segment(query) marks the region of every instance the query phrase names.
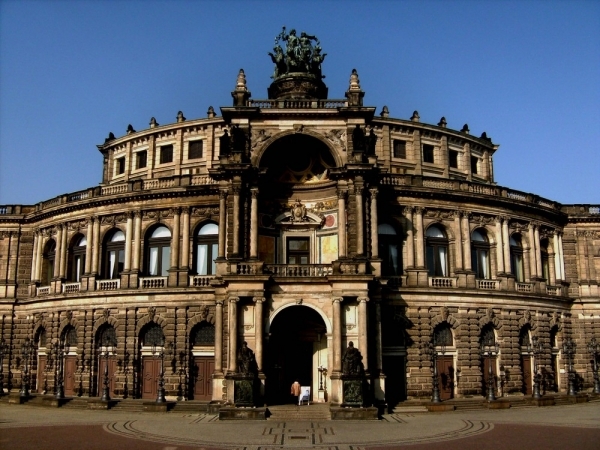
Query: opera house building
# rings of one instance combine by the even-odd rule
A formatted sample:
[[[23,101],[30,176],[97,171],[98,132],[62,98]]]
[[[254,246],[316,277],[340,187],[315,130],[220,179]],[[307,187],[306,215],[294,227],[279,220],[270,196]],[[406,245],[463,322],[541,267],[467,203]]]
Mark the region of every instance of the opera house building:
[[[173,123],[159,124],[153,117],[147,129],[137,131],[130,125],[96,146],[103,158],[102,180],[98,185],[28,205],[0,205],[0,317],[3,392],[87,397],[155,399],[163,393],[168,402],[196,401],[214,405],[290,403],[293,381],[310,388],[310,402],[340,405],[351,402],[345,379],[361,377],[359,403],[393,407],[409,399],[429,399],[435,389],[440,400],[510,396],[531,396],[535,386],[544,394],[593,392],[600,334],[600,209],[598,205],[569,205],[497,184],[492,160],[499,147],[483,132],[472,134],[467,124],[450,127],[443,116],[437,124],[422,123],[416,110],[410,118],[393,118],[386,106],[365,106],[361,80],[357,71],[348,69],[349,85],[332,87],[340,99],[331,99],[321,73],[325,56],[316,37],[282,33],[272,55],[275,70],[265,99],[253,99],[244,71],[231,74],[232,96],[218,111],[209,106],[206,117],[189,119],[179,112]]]

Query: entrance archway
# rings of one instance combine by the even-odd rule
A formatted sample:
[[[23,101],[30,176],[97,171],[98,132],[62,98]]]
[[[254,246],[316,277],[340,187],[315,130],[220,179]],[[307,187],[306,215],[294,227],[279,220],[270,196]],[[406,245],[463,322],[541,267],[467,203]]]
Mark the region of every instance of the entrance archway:
[[[295,399],[290,393],[290,388],[293,382],[297,380],[303,386],[311,386],[311,401],[317,401],[321,381],[319,377],[319,366],[326,366],[327,358],[327,328],[325,322],[318,312],[307,306],[295,305],[282,310],[274,317],[270,327],[267,356],[265,393],[268,405],[292,403]],[[323,392],[326,388],[326,383],[323,379]]]

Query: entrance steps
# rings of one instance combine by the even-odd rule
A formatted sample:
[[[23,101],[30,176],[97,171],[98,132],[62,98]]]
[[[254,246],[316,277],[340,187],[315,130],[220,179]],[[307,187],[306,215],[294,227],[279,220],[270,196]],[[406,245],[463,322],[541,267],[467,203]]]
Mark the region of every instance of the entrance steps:
[[[267,420],[278,421],[323,421],[331,419],[328,403],[315,403],[308,405],[278,405],[268,406]]]

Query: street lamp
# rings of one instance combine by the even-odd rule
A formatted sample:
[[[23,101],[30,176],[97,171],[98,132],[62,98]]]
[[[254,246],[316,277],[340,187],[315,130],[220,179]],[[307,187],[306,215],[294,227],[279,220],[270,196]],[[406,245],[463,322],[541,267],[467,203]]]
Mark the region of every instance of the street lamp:
[[[534,381],[532,397],[535,399],[541,399],[540,386],[540,381],[541,375],[539,372],[539,366],[538,361],[540,356],[543,352],[543,343],[539,340],[538,336],[533,336],[530,342],[527,343],[527,349],[528,353],[533,355],[534,359]]]
[[[431,403],[441,403],[438,375],[437,364],[437,359],[438,355],[444,355],[446,351],[446,348],[444,344],[440,345],[436,344],[435,335],[432,340],[424,345],[423,349],[424,353],[428,355],[433,365],[432,386],[432,396]]]
[[[492,358],[498,355],[499,351],[499,343],[493,339],[481,341],[481,357],[488,357],[488,369],[487,392],[487,400],[490,402],[496,400],[495,393],[495,389],[494,376],[492,366]]]
[[[593,371],[594,387],[593,394],[600,394],[600,381],[598,371],[598,358],[600,354],[600,343],[596,341],[595,337],[593,337],[587,346],[588,350],[593,361]]]
[[[573,356],[576,351],[576,345],[571,338],[565,338],[563,342],[563,347],[562,349],[567,359],[568,369],[568,395],[572,396],[576,395],[575,388],[575,374],[573,371]]]
[[[58,342],[55,343],[56,367],[57,375],[57,379],[56,398],[60,400],[64,398],[64,358],[69,352],[69,344],[65,341],[62,345]]]
[[[29,377],[30,361],[34,348],[33,344],[29,338],[26,338],[22,344],[21,350],[22,362],[23,366],[22,375],[20,397],[25,398],[29,397]]]
[[[3,371],[3,365],[4,357],[8,350],[8,346],[5,341],[4,339],[0,339],[0,397],[4,395],[4,387],[3,380],[4,376]]]
[[[159,375],[156,403],[162,403],[166,402],[164,384],[164,365],[165,347],[162,347],[160,351],[158,356],[160,357],[161,361],[161,367]],[[174,345],[172,341],[166,345],[167,349],[166,354],[170,356],[173,352]],[[153,353],[156,351],[156,347],[153,345]]]
[[[108,333],[104,333],[103,336],[101,346],[105,349],[101,353],[101,357],[104,356],[105,360],[103,387],[101,401],[106,402],[110,402],[109,373],[109,356],[116,354],[116,343]]]

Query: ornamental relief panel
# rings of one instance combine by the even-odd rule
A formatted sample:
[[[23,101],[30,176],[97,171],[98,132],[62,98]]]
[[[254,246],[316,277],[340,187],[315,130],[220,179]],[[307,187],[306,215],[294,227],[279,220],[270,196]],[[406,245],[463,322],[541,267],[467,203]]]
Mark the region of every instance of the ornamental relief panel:
[[[191,210],[191,214],[192,216],[209,218],[213,216],[218,216],[219,214],[219,208],[217,207],[193,207]]]
[[[345,152],[347,150],[346,141],[347,138],[345,129],[333,129],[335,130],[330,130],[323,133],[324,137],[336,148],[340,150]]]
[[[108,225],[113,226],[118,223],[125,223],[127,220],[127,214],[125,213],[121,213],[119,214],[103,216],[100,219],[100,223],[103,225]]]
[[[143,211],[142,214],[142,218],[146,220],[150,220],[159,221],[162,219],[170,217],[174,214],[172,210],[151,210],[149,211]]]
[[[89,223],[89,219],[85,218],[86,219],[82,219],[73,221],[67,223],[67,228],[70,230],[76,231],[80,231],[81,229],[85,229]]]

